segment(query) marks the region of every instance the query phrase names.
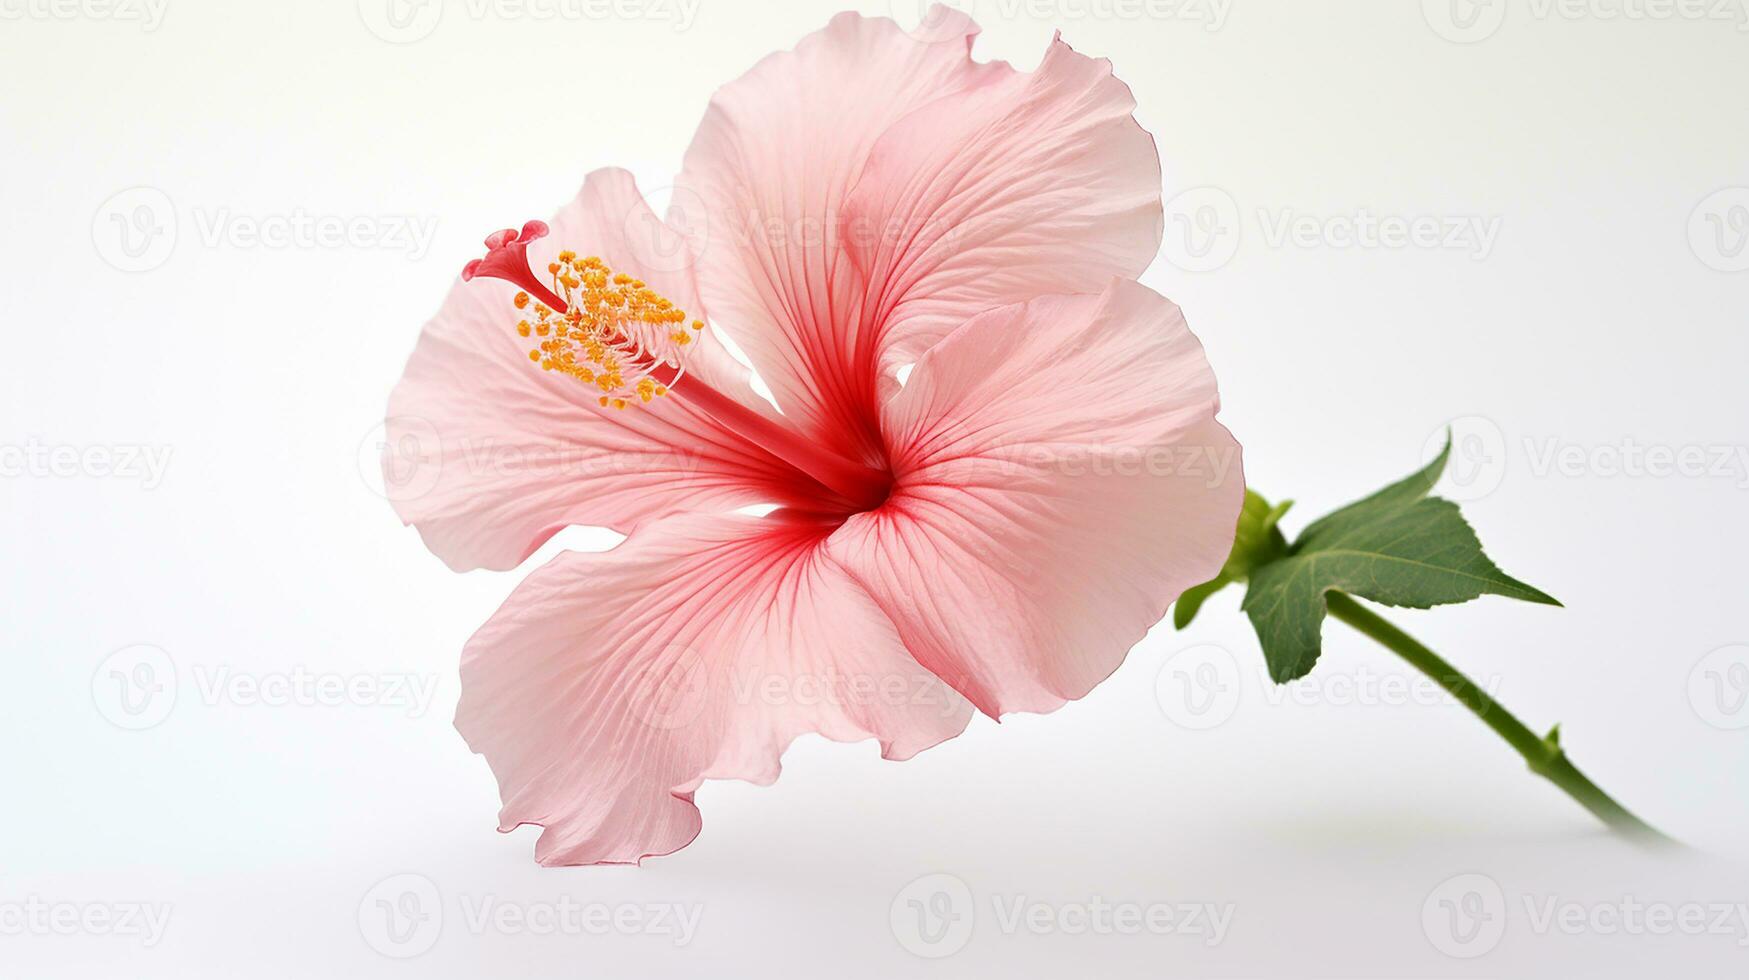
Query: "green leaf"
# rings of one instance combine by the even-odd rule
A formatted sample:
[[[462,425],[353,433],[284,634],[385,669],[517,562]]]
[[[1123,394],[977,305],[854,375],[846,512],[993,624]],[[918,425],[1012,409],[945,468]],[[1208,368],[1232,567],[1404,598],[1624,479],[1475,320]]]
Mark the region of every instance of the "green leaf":
[[[1231,584],[1232,580],[1223,574],[1214,579],[1192,588],[1183,593],[1175,603],[1173,616],[1175,629],[1184,630],[1194,619],[1207,599]]]
[[[1435,462],[1409,478],[1312,523],[1282,558],[1253,569],[1244,607],[1260,639],[1272,678],[1282,684],[1306,675],[1319,658],[1327,592],[1341,591],[1390,606],[1421,608],[1469,601],[1488,593],[1539,603],[1559,605],[1552,597],[1504,573],[1486,556],[1476,535],[1453,502],[1427,496],[1442,473],[1450,452],[1450,441]]]
[[[1272,507],[1261,495],[1247,489],[1236,531],[1234,548],[1217,578],[1186,591],[1177,602],[1174,609],[1174,624],[1177,629],[1183,629],[1190,624],[1206,600],[1227,586],[1247,579],[1252,569],[1279,559],[1287,553],[1287,542],[1278,529],[1279,522],[1292,506],[1291,500]]]

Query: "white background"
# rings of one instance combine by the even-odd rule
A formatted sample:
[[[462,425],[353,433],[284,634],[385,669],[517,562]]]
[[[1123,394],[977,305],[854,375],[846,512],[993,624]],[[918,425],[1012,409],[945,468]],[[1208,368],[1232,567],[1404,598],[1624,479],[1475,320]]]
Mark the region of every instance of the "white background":
[[[641,869],[537,869],[531,829],[496,835],[494,781],[451,728],[459,648],[524,573],[452,575],[395,519],[369,474],[378,418],[421,324],[485,232],[551,212],[593,167],[625,165],[651,190],[667,185],[712,90],[829,19],[832,3],[700,1],[688,21],[676,1],[554,17],[452,1],[394,29],[377,0],[266,4],[171,0],[161,9],[0,0],[0,337],[0,597],[0,976],[724,976],[1503,977],[1745,974],[1749,924],[1658,937],[1611,924],[1609,908],[1749,902],[1749,726],[1745,574],[1749,334],[1749,38],[1740,4],[1587,4],[1260,0],[1184,5],[1117,0],[979,0],[980,56],[1033,66],[1055,28],[1129,81],[1165,161],[1169,246],[1146,281],[1181,302],[1209,350],[1255,487],[1300,502],[1290,526],[1409,471],[1442,426],[1462,418],[1456,493],[1503,567],[1565,600],[1564,610],[1494,601],[1399,618],[1540,728],[1560,721],[1576,761],[1651,821],[1703,850],[1682,859],[1648,857],[1608,837],[1462,710],[1408,690],[1406,669],[1334,624],[1316,682],[1284,701],[1268,690],[1235,593],[1215,599],[1187,635],[1159,627],[1106,685],[1055,715],[989,722],[903,766],[880,762],[873,746],[799,742],[777,786],[706,785],[698,843]],[[689,944],[651,929],[539,937],[469,920],[486,899],[532,912],[565,898],[620,907],[676,904],[700,916]],[[1084,905],[1212,903],[1233,913],[1225,936],[1045,934],[999,915],[1021,898],[1071,922]],[[269,682],[299,671],[361,683],[409,676],[436,686],[432,703],[265,704],[208,690],[217,677]],[[1479,224],[1495,235],[1454,249],[1353,242],[1343,232],[1362,213]],[[356,219],[367,236],[406,220],[435,229],[430,242],[258,243],[248,233],[299,217]],[[171,915],[157,943],[94,926],[38,927],[18,918],[35,902],[93,916],[142,902]],[[72,472],[29,462],[28,449],[170,453],[160,481],[81,455]],[[1620,458],[1651,446],[1728,460],[1719,472],[1649,473]],[[141,717],[115,700],[144,643],[162,692]],[[379,900],[406,892],[424,928],[390,935]],[[919,934],[911,899],[960,916],[939,944]],[[1541,924],[1545,910],[1573,906],[1585,919],[1570,931]],[[567,533],[555,547],[609,547],[611,534]],[[1454,933],[1442,899],[1482,916]],[[601,94],[594,113],[563,101],[583,90]]]

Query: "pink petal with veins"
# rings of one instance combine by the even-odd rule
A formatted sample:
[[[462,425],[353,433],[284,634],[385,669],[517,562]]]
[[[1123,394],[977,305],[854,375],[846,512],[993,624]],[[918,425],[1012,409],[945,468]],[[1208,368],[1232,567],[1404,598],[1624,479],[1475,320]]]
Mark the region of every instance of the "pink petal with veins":
[[[644,527],[614,551],[600,555],[566,553],[534,573],[466,647],[457,728],[491,764],[502,794],[501,829],[536,823],[545,828],[535,852],[542,865],[628,863],[684,848],[702,826],[692,795],[705,778],[736,778],[768,785],[778,777],[783,749],[801,734],[817,733],[838,741],[878,739],[884,757],[901,760],[960,732],[972,713],[966,700],[907,655],[891,624],[821,546],[834,525],[798,518],[686,515]]]

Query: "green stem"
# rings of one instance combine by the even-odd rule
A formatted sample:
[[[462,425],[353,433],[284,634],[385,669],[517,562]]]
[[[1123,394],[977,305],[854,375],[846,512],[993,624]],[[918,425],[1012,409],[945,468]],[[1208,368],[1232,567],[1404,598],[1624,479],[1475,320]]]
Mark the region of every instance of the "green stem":
[[[1572,764],[1561,747],[1558,727],[1546,737],[1537,736],[1490,696],[1439,655],[1344,593],[1331,591],[1327,596],[1329,614],[1394,652],[1441,685],[1523,756],[1533,772],[1549,780],[1615,831],[1635,839],[1665,844],[1676,843],[1621,806]]]

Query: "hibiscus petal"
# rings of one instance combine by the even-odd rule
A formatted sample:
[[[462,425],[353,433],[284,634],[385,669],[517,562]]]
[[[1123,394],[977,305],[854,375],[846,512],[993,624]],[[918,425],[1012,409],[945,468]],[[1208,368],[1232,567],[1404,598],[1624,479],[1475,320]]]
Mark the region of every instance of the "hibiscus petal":
[[[669,218],[700,244],[700,288],[787,412],[845,455],[879,449],[878,404],[885,394],[879,372],[907,360],[975,312],[1051,292],[1080,292],[1147,267],[1158,246],[1161,224],[1159,164],[1151,139],[1130,117],[1134,100],[1108,67],[1055,42],[1036,74],[1019,74],[1005,64],[978,64],[969,55],[975,24],[959,13],[936,8],[926,36],[905,34],[892,21],[844,14],[790,52],[775,53],[715,96],[689,151]]]
[[[851,518],[826,548],[893,619],[910,653],[994,717],[1012,711],[1043,712],[1083,696],[1113,671],[1183,590],[1215,577],[1231,547],[1244,490],[1238,445],[1215,418],[1219,402],[1213,373],[1177,307],[1139,284],[1119,280],[1101,295],[1047,297],[980,315],[924,355],[905,386],[882,410],[899,481],[886,507]]]
[[[484,278],[455,285],[437,315],[429,322],[391,399],[386,443],[391,499],[404,522],[417,526],[429,548],[456,569],[515,567],[561,528],[574,524],[599,524],[623,530],[668,514],[696,510],[723,510],[763,501],[790,499],[792,472],[677,397],[623,412],[598,406],[595,393],[573,379],[541,371],[528,357],[531,342],[516,336],[515,285]],[[552,222],[552,232],[530,248],[530,261],[540,270],[563,248],[599,255],[617,270],[638,277],[694,316],[703,316],[683,239],[656,219],[624,170],[592,172],[578,196]],[[707,330],[688,358],[688,372],[769,415],[771,406],[752,393],[748,374]]]
[[[888,376],[979,312],[1045,295],[1091,291],[1114,277],[1137,278],[1157,256],[1162,234],[1161,169],[1154,140],[1134,119],[1135,102],[1129,88],[1113,76],[1110,62],[1077,54],[1058,37],[1033,74],[1008,73],[1001,81],[958,98],[939,100],[907,116],[880,137],[846,206],[846,248],[869,283],[881,373]]]
[[[963,730],[972,710],[965,700],[907,655],[890,622],[820,547],[832,525],[778,514],[768,517],[684,515],[646,526],[605,555],[565,553],[532,575],[465,649],[457,728],[491,764],[504,799],[500,826],[542,825],[536,858],[548,865],[632,862],[684,848],[701,829],[692,794],[705,778],[738,778],[766,784],[777,778],[781,753],[792,739],[810,731],[840,742],[877,737],[885,757],[902,760]]]

